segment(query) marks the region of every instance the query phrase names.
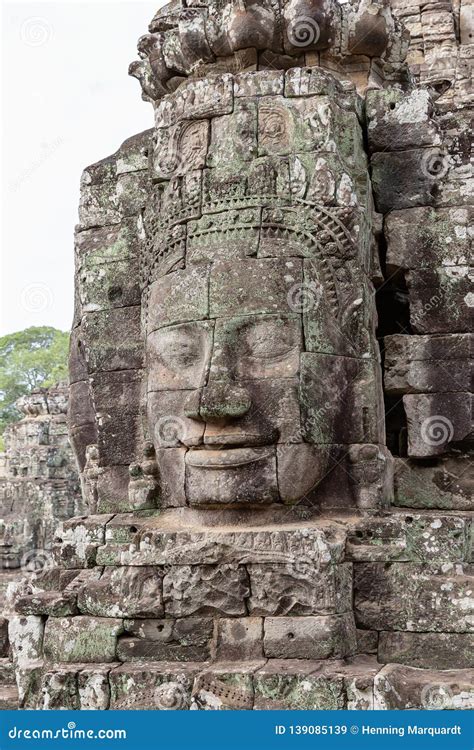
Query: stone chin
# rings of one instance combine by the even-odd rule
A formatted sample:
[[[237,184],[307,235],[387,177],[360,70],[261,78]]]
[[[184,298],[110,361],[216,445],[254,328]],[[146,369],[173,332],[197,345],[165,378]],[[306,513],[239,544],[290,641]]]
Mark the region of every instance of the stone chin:
[[[182,469],[179,473],[184,481],[186,501],[190,507],[210,507],[234,505],[261,506],[276,503],[294,504],[302,501],[307,504],[312,500],[312,492],[324,478],[328,470],[328,450],[305,443],[285,444],[276,444],[256,447],[234,447],[226,445],[221,448],[201,446],[158,449],[157,460],[162,486],[173,488],[172,497],[176,498],[177,465],[182,461]]]

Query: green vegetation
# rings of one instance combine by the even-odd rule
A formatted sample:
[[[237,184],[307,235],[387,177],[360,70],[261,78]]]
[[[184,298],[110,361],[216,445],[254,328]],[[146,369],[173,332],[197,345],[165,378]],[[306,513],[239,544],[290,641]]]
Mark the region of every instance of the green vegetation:
[[[40,387],[47,387],[61,380],[68,379],[67,361],[69,334],[51,327],[32,327],[0,338],[0,450],[4,447],[2,438],[5,427],[10,423],[18,420],[20,415],[13,405],[17,398]]]

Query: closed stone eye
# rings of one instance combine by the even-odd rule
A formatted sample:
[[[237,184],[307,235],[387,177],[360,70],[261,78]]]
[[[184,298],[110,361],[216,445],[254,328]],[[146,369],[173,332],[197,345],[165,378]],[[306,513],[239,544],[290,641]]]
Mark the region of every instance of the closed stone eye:
[[[294,347],[294,342],[289,339],[284,333],[282,329],[275,328],[269,330],[267,327],[263,330],[250,332],[246,338],[244,355],[250,358],[273,359],[278,359],[282,358],[291,352]]]

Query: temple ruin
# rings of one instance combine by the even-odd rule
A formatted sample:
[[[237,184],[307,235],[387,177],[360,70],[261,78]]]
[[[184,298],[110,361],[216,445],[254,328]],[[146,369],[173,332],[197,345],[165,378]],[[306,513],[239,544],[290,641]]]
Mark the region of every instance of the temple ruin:
[[[68,387],[65,382],[47,389],[41,389],[19,399],[15,404],[22,418],[8,426],[4,434],[5,450],[0,457],[0,706],[14,708],[17,704],[17,694],[12,666],[10,662],[7,630],[16,588],[26,576],[41,573],[54,566],[53,550],[55,533],[60,522],[85,512],[75,460],[68,437],[67,418]]]
[[[140,59],[129,67],[154,111],[154,127],[125,141],[116,153],[83,171],[79,222],[76,234],[76,304],[70,356],[69,429],[80,469],[85,513],[62,524],[55,537],[56,566],[42,572],[17,597],[9,632],[21,708],[175,709],[392,709],[473,707],[472,452],[472,178],[470,134],[472,99],[472,6],[463,0],[282,0],[176,1],[159,10],[138,45]]]

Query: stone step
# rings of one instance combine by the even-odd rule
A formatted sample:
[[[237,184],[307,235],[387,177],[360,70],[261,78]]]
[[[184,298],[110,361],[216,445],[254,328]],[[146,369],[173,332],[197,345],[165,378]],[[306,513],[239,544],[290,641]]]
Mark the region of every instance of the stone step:
[[[228,709],[368,710],[373,709],[474,709],[473,669],[441,670],[420,669],[397,664],[380,665],[374,656],[361,656],[343,660],[317,660],[275,659],[234,662],[189,662],[185,664],[165,662],[141,662],[122,664],[46,664],[41,677],[41,699],[29,708],[111,709],[115,710]]]

